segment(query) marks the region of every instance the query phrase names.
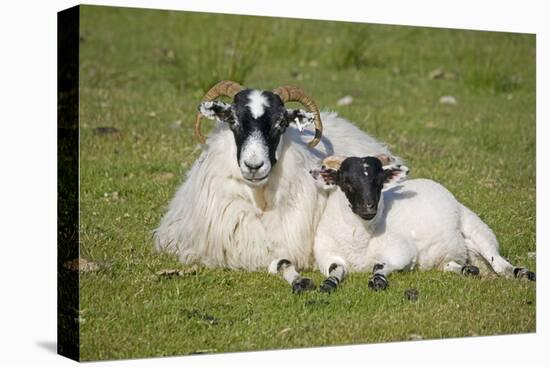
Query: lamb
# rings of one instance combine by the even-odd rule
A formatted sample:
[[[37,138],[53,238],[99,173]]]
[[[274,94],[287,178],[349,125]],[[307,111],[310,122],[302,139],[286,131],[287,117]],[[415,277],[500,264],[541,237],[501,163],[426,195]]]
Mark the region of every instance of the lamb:
[[[222,81],[209,90],[199,107],[195,128],[197,137],[204,143],[200,128],[201,115],[220,123],[207,140],[202,153],[188,173],[185,181],[178,190],[154,234],[155,248],[176,254],[182,263],[198,263],[235,269],[256,270],[266,268],[272,273],[281,274],[297,293],[311,289],[315,286],[310,279],[301,277],[296,269],[310,268],[313,264],[313,237],[325,205],[327,194],[318,190],[306,170],[323,156],[334,153],[335,149],[350,154],[380,154],[397,160],[386,147],[335,113],[320,113],[314,101],[299,88],[290,86],[277,88],[273,91],[247,89],[234,82]],[[298,101],[308,110],[285,108],[285,102]],[[312,134],[302,128],[315,124],[315,134],[309,143],[303,140]],[[233,99],[231,105],[215,99],[224,95]]]
[[[350,271],[373,271],[367,286],[376,291],[386,289],[388,282],[387,276],[393,271],[436,268],[465,275],[478,276],[480,272],[476,264],[481,260],[488,264],[497,274],[508,277],[524,278],[535,281],[535,274],[527,269],[513,266],[498,253],[499,244],[492,230],[474,213],[456,200],[454,196],[440,184],[428,179],[416,179],[403,181],[408,174],[408,168],[398,163],[383,166],[380,160],[373,156],[362,157],[331,156],[324,159],[321,167],[310,171],[319,186],[330,192],[324,213],[320,221],[314,244],[314,256],[320,271],[327,277],[319,289],[323,292],[330,292],[336,289]]]

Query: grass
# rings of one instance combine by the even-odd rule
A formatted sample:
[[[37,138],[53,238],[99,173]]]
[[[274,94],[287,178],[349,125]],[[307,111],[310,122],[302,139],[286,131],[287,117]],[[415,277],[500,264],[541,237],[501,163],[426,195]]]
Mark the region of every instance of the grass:
[[[535,250],[535,39],[532,35],[282,19],[84,6],[81,12],[80,121],[81,127],[80,184],[81,256],[102,265],[100,270],[80,274],[81,359],[85,360],[112,359],[408,340],[534,332],[536,324],[536,284],[496,278],[468,279],[435,271],[392,274],[388,291],[376,294],[367,289],[368,274],[352,274],[337,293],[327,296],[317,292],[296,296],[282,280],[264,273],[202,268],[183,277],[159,278],[154,273],[162,269],[183,268],[174,257],[153,252],[151,232],[159,222],[171,197],[200,153],[193,136],[193,120],[197,104],[208,86],[221,79],[234,79],[249,86],[267,89],[290,83],[303,87],[323,109],[335,110],[381,140],[407,161],[414,177],[429,177],[442,183],[489,224],[501,242],[501,253],[512,262],[536,270],[535,260],[526,254]],[[402,293],[412,286],[421,292],[418,302],[408,302]],[[336,101],[347,94],[355,99],[350,106],[336,106]],[[97,134],[95,128],[104,126],[115,127],[119,133]],[[439,104],[440,96],[455,96],[457,105]],[[428,77],[438,67],[446,72],[441,79]],[[305,272],[319,284],[322,277],[316,272]]]

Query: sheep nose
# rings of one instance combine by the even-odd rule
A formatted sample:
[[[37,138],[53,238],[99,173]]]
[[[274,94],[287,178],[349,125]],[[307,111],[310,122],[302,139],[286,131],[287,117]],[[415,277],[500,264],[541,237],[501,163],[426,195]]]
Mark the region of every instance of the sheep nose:
[[[249,170],[252,171],[256,171],[260,169],[264,164],[264,162],[263,161],[258,163],[251,163],[244,161],[244,163]]]
[[[377,208],[375,206],[374,203],[367,203],[365,206],[367,210],[373,210]]]

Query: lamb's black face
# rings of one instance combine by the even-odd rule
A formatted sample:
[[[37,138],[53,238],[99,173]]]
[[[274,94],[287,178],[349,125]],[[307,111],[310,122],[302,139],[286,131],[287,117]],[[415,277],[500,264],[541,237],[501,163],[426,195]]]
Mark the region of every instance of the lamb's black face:
[[[341,161],[338,171],[324,166],[319,169],[315,169],[310,172],[315,179],[320,181],[324,184],[326,188],[336,185],[340,188],[345,195],[353,212],[365,220],[371,220],[376,216],[379,206],[381,196],[383,191],[393,186],[406,176],[409,171],[406,166],[398,165],[392,165],[382,166],[382,162],[377,157],[349,157]]]
[[[377,212],[381,194],[385,180],[385,174],[381,162],[377,158],[371,157],[358,158],[357,156],[344,159],[338,172],[337,184],[346,196],[354,213],[366,220],[370,220],[375,217]]]
[[[237,150],[237,159],[243,178],[252,185],[261,185],[266,183],[270,173],[277,160],[277,150],[282,135],[291,122],[297,120],[306,123],[312,122],[314,118],[313,114],[300,110],[286,109],[280,97],[272,92],[249,89],[245,89],[235,95],[232,105],[217,101],[201,103],[199,110],[204,116],[228,123],[233,133]]]

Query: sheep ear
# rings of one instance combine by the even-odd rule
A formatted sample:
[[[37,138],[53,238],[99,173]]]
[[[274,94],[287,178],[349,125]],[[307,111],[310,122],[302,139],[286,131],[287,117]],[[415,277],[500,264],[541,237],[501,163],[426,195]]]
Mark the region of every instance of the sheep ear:
[[[383,166],[389,165],[396,162],[396,158],[388,154],[386,154],[382,153],[375,156],[378,160],[380,160]]]
[[[383,172],[384,182],[382,191],[385,191],[397,185],[401,182],[406,179],[406,178],[409,173],[409,168],[403,165],[387,165],[383,167]]]
[[[338,179],[338,171],[327,167],[323,165],[321,168],[314,169],[309,172],[315,180],[316,185],[323,190],[330,191],[336,188]]]
[[[285,121],[287,126],[292,123],[298,128],[300,132],[304,130],[304,128],[308,127],[314,123],[315,117],[313,113],[300,109],[286,109],[285,114]]]
[[[202,101],[199,106],[199,112],[206,118],[220,122],[225,122],[229,124],[233,124],[236,120],[232,110],[232,106],[230,104],[219,101]]]

